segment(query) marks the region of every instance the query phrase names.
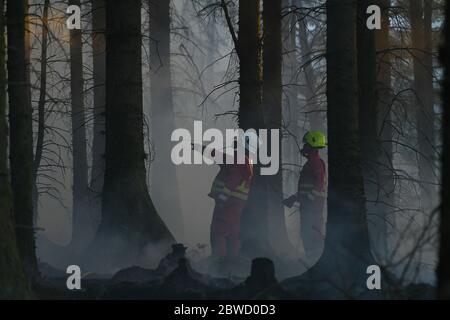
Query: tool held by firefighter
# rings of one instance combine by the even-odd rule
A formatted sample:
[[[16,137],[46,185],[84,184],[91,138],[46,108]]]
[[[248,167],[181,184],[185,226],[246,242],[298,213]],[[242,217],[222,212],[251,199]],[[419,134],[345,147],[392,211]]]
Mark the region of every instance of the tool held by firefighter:
[[[300,173],[297,193],[284,200],[283,204],[290,208],[298,201],[300,205],[301,224],[301,235],[307,260],[312,260],[318,257],[323,245],[323,237],[322,233],[323,223],[323,212],[326,196],[326,167],[324,162],[320,157],[319,150],[326,147],[326,137],[321,131],[308,131],[303,138],[303,146],[301,153],[307,160]]]
[[[240,141],[235,141],[233,147],[234,159],[232,163],[224,161],[220,166],[220,170],[213,182],[209,196],[215,200],[215,206],[211,226],[210,233],[212,256],[226,258],[234,258],[238,256],[240,248],[240,239],[241,215],[247,201],[253,176],[253,165],[251,160],[250,153],[256,154],[260,141],[257,134],[251,133],[245,133]],[[245,159],[245,163],[239,164],[237,161],[238,143],[244,143],[246,152]],[[215,150],[210,154],[215,157],[215,152],[221,152]]]

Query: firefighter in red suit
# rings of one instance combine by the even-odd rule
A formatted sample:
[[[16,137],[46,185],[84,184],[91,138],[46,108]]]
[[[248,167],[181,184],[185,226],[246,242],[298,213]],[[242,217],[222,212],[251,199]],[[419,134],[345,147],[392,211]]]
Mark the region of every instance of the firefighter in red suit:
[[[301,235],[305,252],[306,260],[312,262],[319,257],[323,247],[323,213],[326,196],[326,167],[324,162],[319,155],[319,149],[326,147],[326,139],[324,134],[318,131],[310,131],[305,134],[303,141],[304,144],[301,153],[307,160],[300,173],[298,185],[298,193],[284,200],[283,203],[290,208],[297,200],[300,204],[301,224]]]
[[[234,142],[234,158],[233,163],[226,163],[226,159],[220,166],[220,170],[213,182],[209,196],[215,200],[215,206],[210,230],[211,250],[211,256],[225,258],[237,258],[240,248],[240,237],[241,215],[249,195],[250,187],[253,175],[253,165],[246,151],[245,162],[241,164],[237,163],[237,141]],[[245,150],[249,152],[255,152],[255,142],[259,142],[258,137],[245,134],[242,140],[245,145]],[[215,150],[210,154],[215,157]]]

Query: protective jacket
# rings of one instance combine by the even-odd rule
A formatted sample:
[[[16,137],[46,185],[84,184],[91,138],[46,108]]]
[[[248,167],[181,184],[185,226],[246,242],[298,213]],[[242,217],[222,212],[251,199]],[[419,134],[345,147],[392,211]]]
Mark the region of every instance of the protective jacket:
[[[308,159],[300,173],[297,198],[300,204],[301,224],[301,234],[306,255],[310,257],[320,254],[323,243],[323,213],[326,196],[326,167],[324,161],[321,159],[317,150],[308,155]]]
[[[209,196],[216,200],[211,227],[211,240],[212,254],[218,256],[236,256],[239,251],[240,243],[239,238],[241,214],[248,198],[251,183],[253,175],[253,167],[251,162],[247,156],[244,164],[222,164],[220,170],[213,183]],[[235,160],[238,156],[235,154]]]

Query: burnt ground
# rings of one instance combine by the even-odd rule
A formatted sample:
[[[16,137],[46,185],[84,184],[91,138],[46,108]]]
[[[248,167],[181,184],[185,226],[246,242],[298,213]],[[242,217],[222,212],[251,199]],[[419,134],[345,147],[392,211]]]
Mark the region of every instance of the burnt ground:
[[[226,269],[226,262],[220,262],[224,268],[224,276],[201,273],[194,269],[187,258],[179,258],[176,262],[160,263],[157,269],[147,269],[136,266],[123,269],[112,275],[87,274],[81,278],[82,288],[78,290],[68,290],[66,284],[68,275],[64,271],[53,268],[46,264],[41,264],[42,280],[35,287],[35,293],[38,299],[144,299],[157,300],[174,299],[201,300],[212,299],[235,300],[261,300],[312,299],[300,288],[292,289],[292,278],[280,282],[276,279],[274,264],[269,258],[256,258],[251,262],[251,266],[247,266],[250,271],[247,277],[230,276],[230,269]],[[379,295],[377,299],[433,299],[435,288],[427,284],[411,284],[401,288],[397,287]]]

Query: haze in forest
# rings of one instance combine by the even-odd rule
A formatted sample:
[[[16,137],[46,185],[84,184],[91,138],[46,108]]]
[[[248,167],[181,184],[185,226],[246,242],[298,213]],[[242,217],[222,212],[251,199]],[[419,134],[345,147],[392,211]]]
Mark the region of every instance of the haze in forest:
[[[201,121],[203,129],[261,129],[281,131],[280,171],[266,177],[257,164],[241,221],[242,264],[250,264],[251,259],[263,256],[272,259],[279,279],[290,281],[285,287],[297,291],[305,276],[318,277],[335,269],[344,269],[342,277],[329,276],[343,285],[365,278],[365,266],[377,263],[404,286],[414,282],[435,285],[439,258],[439,246],[445,225],[440,225],[442,160],[444,143],[442,85],[444,70],[439,59],[445,13],[444,0],[360,0],[276,0],[229,1],[209,0],[133,1],[133,6],[119,0],[116,7],[102,0],[80,1],[28,0],[29,7],[11,6],[6,13],[18,19],[22,10],[28,10],[24,25],[9,21],[8,41],[19,43],[19,60],[6,56],[8,75],[16,68],[30,83],[32,137],[22,141],[12,134],[9,148],[14,205],[20,208],[19,193],[25,198],[21,214],[32,208],[33,232],[28,233],[18,224],[18,243],[27,275],[40,264],[64,269],[71,254],[83,268],[110,275],[132,265],[155,269],[174,243],[183,243],[195,268],[215,272],[221,269],[207,265],[211,252],[210,233],[215,201],[208,195],[219,171],[219,165],[175,165],[170,157],[175,142],[169,140],[173,131],[182,127],[193,133],[195,123]],[[301,151],[307,132],[323,132],[328,142],[318,151],[326,166],[326,198],[322,225],[323,243],[316,246],[320,253],[311,260],[302,242],[300,206],[285,207],[283,200],[299,191],[298,179],[306,160]],[[8,92],[11,133],[22,133],[16,115],[27,110],[10,106],[26,106],[27,89],[12,83]],[[366,7],[375,3],[381,7],[381,30],[366,29]],[[68,30],[66,9],[69,4],[81,6],[82,30]],[[33,167],[26,179],[21,179],[19,164]],[[13,33],[25,25],[29,27],[24,40]],[[18,156],[18,149],[29,152],[34,151],[28,162]],[[23,253],[33,249],[33,236],[36,240],[36,256]],[[17,181],[31,186],[31,190],[19,189]],[[26,70],[20,59],[30,62]]]

